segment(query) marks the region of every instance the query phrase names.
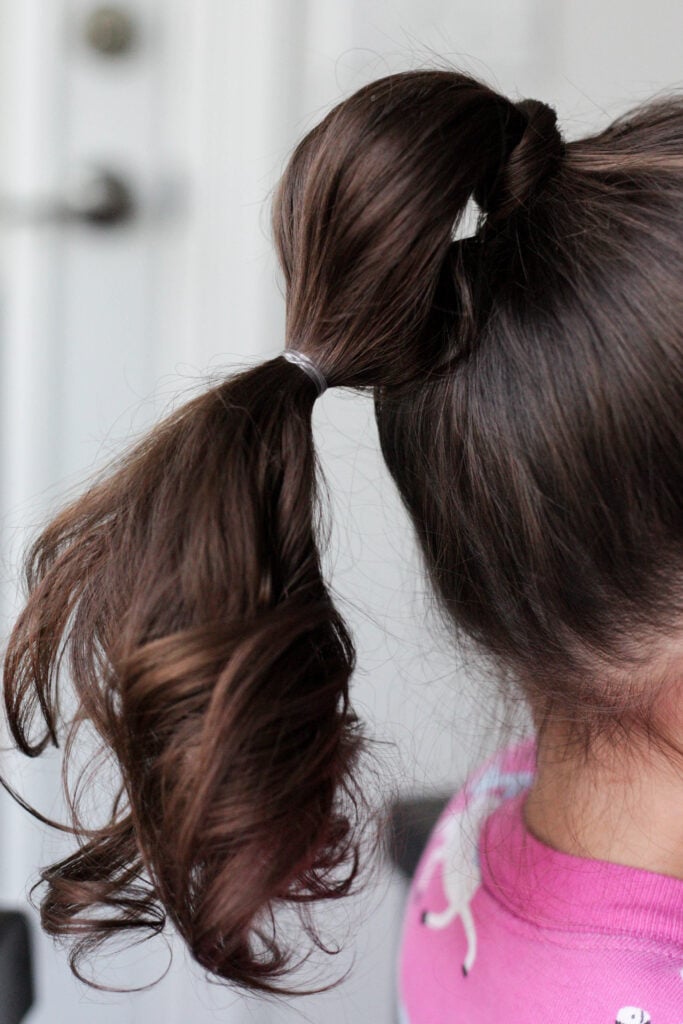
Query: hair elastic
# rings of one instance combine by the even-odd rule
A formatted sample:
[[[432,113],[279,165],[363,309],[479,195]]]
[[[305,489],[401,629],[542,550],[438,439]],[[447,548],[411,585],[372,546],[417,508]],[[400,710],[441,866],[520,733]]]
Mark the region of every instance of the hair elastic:
[[[328,385],[323,373],[307,355],[295,349],[290,349],[283,352],[283,357],[288,361],[297,365],[302,368],[316,385],[318,397],[327,389]]]

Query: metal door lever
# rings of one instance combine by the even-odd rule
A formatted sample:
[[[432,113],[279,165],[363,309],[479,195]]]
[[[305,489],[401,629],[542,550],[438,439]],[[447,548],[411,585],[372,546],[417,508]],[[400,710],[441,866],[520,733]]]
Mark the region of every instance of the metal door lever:
[[[134,204],[131,190],[124,178],[117,173],[100,168],[88,168],[74,178],[61,198],[29,199],[22,197],[9,197],[0,195],[0,224],[54,224],[76,222],[104,226],[113,226],[129,219],[134,212]]]

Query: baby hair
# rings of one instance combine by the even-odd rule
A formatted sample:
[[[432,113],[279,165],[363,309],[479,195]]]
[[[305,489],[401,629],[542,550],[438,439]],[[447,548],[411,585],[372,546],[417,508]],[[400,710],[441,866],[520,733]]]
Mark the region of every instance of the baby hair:
[[[373,394],[381,451],[413,525],[438,606],[451,630],[483,651],[543,720],[560,713],[585,737],[653,721],[656,695],[672,682],[671,650],[682,621],[683,506],[683,96],[673,93],[648,100],[588,137],[566,142],[551,106],[532,98],[515,101],[467,74],[445,68],[396,73],[368,84],[337,105],[296,146],[274,193],[273,236],[286,283],[286,346],[307,354],[327,384]],[[71,969],[111,935],[153,935],[171,921],[197,962],[215,976],[247,989],[280,992],[293,957],[275,927],[278,906],[298,907],[312,941],[319,937],[304,915],[308,903],[346,896],[358,875],[365,806],[358,765],[369,744],[349,699],[356,649],[320,571],[326,527],[311,415],[319,389],[300,363],[278,356],[232,375],[167,417],[50,522],[25,555],[26,600],[11,633],[4,663],[4,700],[14,743],[31,758],[64,741],[67,756],[80,723],[90,723],[120,770],[121,783],[106,824],[88,829],[71,803],[76,851],[41,872],[43,929],[72,942]],[[76,712],[67,722],[59,684],[63,672],[75,688]],[[455,237],[470,200],[480,210],[474,235]]]

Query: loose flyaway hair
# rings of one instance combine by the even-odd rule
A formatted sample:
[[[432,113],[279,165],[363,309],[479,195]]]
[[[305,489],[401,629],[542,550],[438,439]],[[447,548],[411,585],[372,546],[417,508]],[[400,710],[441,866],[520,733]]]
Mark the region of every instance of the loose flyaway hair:
[[[656,696],[671,682],[672,644],[680,636],[683,517],[683,96],[674,92],[646,101],[591,136],[565,142],[553,109],[537,99],[514,101],[481,81],[453,69],[397,73],[368,84],[336,106],[296,145],[277,189],[273,209],[274,238],[286,285],[286,345],[307,353],[332,385],[373,393],[381,450],[412,522],[438,607],[453,633],[478,647],[543,720],[560,713],[584,735],[653,723]],[[277,931],[276,911],[296,907],[312,941],[319,939],[306,905],[346,895],[357,877],[365,808],[359,761],[369,745],[349,699],[355,647],[322,576],[320,557],[328,530],[310,422],[317,388],[301,367],[279,356],[233,375],[170,415],[55,517],[32,544],[25,560],[26,599],[9,639],[4,665],[4,703],[14,743],[29,757],[62,743],[68,757],[81,724],[92,726],[121,775],[107,821],[94,828],[81,821],[71,796],[72,822],[77,848],[41,873],[43,929],[72,942],[71,968],[111,935],[155,935],[168,919],[210,975],[250,990],[290,992],[279,980],[291,969],[292,954]],[[480,209],[474,236],[455,237],[469,202]],[[73,685],[76,712],[67,716],[61,676]]]

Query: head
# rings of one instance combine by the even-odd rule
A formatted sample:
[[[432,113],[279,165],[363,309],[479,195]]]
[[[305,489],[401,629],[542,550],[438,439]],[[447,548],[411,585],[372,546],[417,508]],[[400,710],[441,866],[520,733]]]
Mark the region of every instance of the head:
[[[484,653],[503,682],[523,694],[539,724],[560,713],[587,738],[621,725],[643,729],[680,665],[672,655],[680,636],[683,521],[683,97],[672,95],[643,104],[594,135],[567,143],[551,108],[536,100],[513,101],[477,79],[446,69],[400,73],[369,84],[335,107],[295,148],[275,194],[272,228],[286,286],[288,345],[307,353],[333,385],[373,394],[381,450],[414,528],[437,605],[453,635]],[[26,555],[26,602],[9,640],[3,677],[7,714],[16,744],[31,757],[66,737],[67,754],[80,723],[90,721],[121,769],[121,785],[108,822],[95,831],[73,816],[80,847],[72,856],[43,870],[42,924],[51,934],[76,937],[71,964],[117,930],[158,932],[168,916],[202,967],[240,986],[277,992],[292,959],[274,927],[274,909],[344,896],[357,878],[363,797],[358,765],[367,743],[348,696],[356,658],[353,641],[321,575],[320,554],[327,535],[311,423],[316,386],[301,367],[279,356],[228,378],[163,421],[49,524]],[[75,691],[77,713],[65,722],[57,683],[62,666]],[[473,237],[455,237],[470,201],[481,211]]]

